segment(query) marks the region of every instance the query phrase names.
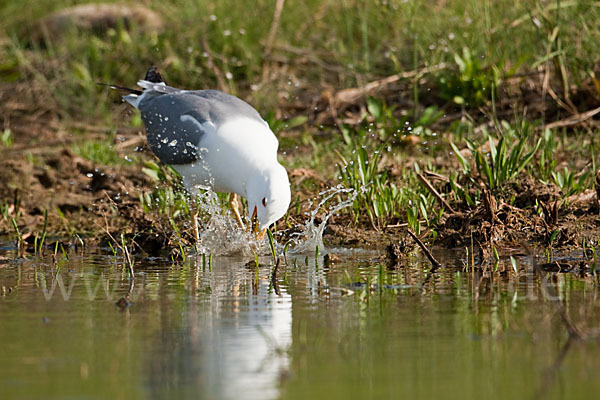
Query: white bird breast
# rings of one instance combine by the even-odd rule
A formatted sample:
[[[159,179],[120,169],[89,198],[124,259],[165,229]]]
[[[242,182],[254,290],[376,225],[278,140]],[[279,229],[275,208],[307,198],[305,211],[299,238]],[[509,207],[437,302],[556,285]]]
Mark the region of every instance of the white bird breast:
[[[217,127],[211,122],[201,123],[191,116],[185,115],[179,118],[183,121],[190,121],[196,124],[205,132],[199,144],[200,155],[201,159],[193,164],[172,166],[184,177],[184,183],[190,190],[197,186],[212,186],[216,192],[234,192],[246,197],[246,185],[250,177],[277,163],[277,154],[278,142],[275,136],[269,128],[266,122],[262,123],[248,118],[236,118]]]

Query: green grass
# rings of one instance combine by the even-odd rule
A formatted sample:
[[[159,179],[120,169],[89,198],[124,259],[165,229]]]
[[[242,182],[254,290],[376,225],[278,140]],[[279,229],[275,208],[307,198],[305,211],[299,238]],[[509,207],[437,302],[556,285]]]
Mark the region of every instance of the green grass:
[[[10,219],[11,211],[11,204],[5,201],[4,200],[1,204],[0,202],[0,215],[4,221],[8,221]]]
[[[449,2],[439,6],[429,1],[411,1],[365,2],[356,0],[287,2],[284,8],[271,57],[297,67],[293,74],[281,77],[283,85],[271,81],[261,86],[263,66],[274,60],[263,58],[275,2],[264,0],[254,2],[252,7],[241,7],[237,1],[180,0],[167,2],[153,0],[145,3],[164,17],[167,29],[157,34],[147,34],[139,31],[111,30],[102,36],[74,31],[61,40],[49,38],[44,46],[28,44],[25,28],[38,18],[70,5],[70,1],[42,1],[24,0],[17,3],[5,2],[0,8],[5,40],[0,42],[0,79],[6,81],[33,81],[60,108],[64,117],[89,116],[109,118],[118,96],[94,84],[99,81],[133,85],[152,63],[159,66],[169,82],[187,88],[211,88],[223,81],[228,91],[250,99],[265,111],[279,106],[275,92],[280,89],[293,89],[298,80],[304,87],[312,81],[325,82],[337,88],[355,86],[372,78],[446,62],[450,66],[429,78],[441,83],[441,97],[466,105],[477,106],[489,100],[491,87],[500,80],[515,73],[529,73],[538,65],[564,68],[567,81],[576,85],[593,75],[595,59],[591,55],[600,53],[600,8],[591,1],[485,1],[465,0]]]
[[[370,157],[364,148],[357,148],[355,159],[347,160],[340,155],[342,164],[338,165],[341,182],[345,187],[354,189],[358,194],[351,209],[355,223],[366,212],[372,226],[381,228],[393,219],[399,216],[402,208],[408,201],[405,192],[399,189],[395,184],[390,182],[387,171],[379,169],[378,164],[383,148],[379,147],[374,153],[373,157]]]
[[[145,212],[149,213],[153,212],[159,215],[171,218],[190,217],[191,204],[189,196],[186,192],[182,185],[180,176],[171,168],[148,161],[142,169],[143,173],[149,178],[156,183],[156,187],[150,192],[140,193],[140,202]]]
[[[140,195],[140,202],[143,208],[146,213],[155,212],[162,215],[174,218],[179,218],[190,215],[190,206],[189,197],[184,191],[175,189],[170,186],[161,186],[161,187],[151,192],[144,193]]]
[[[2,146],[6,148],[8,148],[12,146],[14,142],[14,139],[12,131],[8,128],[4,129],[0,134],[0,146]]]
[[[101,165],[126,165],[132,162],[119,155],[114,149],[112,140],[108,140],[106,141],[84,141],[84,142],[72,145],[71,149],[77,154],[88,160]]]
[[[590,176],[590,171],[583,171],[579,174],[575,174],[566,167],[564,167],[563,171],[558,171],[552,172],[552,176],[555,183],[561,190],[562,196],[566,197],[583,192],[589,185],[588,181]]]
[[[481,58],[477,55],[472,53],[469,47],[464,47],[461,53],[454,53],[454,60],[458,70],[445,71],[438,76],[438,81],[442,98],[448,101],[452,101],[456,104],[471,107],[475,107],[480,106],[488,102],[492,97],[497,95],[493,90],[498,87],[501,71],[497,66],[491,66],[484,67],[481,62]],[[511,70],[505,73],[510,74]]]
[[[485,131],[483,136],[487,138],[488,148],[484,154],[473,141],[467,140],[467,145],[475,160],[477,175],[472,170],[471,164],[462,156],[455,144],[451,145],[463,169],[463,173],[474,181],[479,177],[484,178],[489,191],[497,191],[504,183],[517,177],[522,170],[531,164],[534,157],[542,144],[542,138],[536,140],[534,145],[529,145],[532,128],[529,124],[524,123],[516,128],[505,122],[501,122],[495,135],[489,133]]]

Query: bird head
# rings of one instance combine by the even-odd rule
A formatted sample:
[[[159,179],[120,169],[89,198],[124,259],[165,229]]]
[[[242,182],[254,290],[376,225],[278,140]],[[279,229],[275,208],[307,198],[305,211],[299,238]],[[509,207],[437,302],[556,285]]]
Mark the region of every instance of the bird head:
[[[278,164],[258,175],[248,183],[247,189],[248,211],[253,220],[256,219],[257,223],[255,227],[260,236],[264,235],[265,230],[273,223],[282,217],[287,212],[291,199],[290,185],[287,173],[284,167]]]

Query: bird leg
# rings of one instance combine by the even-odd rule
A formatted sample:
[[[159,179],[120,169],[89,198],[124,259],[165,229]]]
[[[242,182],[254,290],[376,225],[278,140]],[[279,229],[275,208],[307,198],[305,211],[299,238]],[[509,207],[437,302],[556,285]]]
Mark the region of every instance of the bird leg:
[[[199,232],[198,219],[197,219],[199,212],[198,213],[198,208],[194,200],[194,211],[192,215],[193,226],[195,238],[195,242],[194,246],[197,251],[198,247],[200,241]]]
[[[196,239],[196,244],[193,246],[197,248],[198,248],[198,243],[200,243],[200,232],[198,229],[198,211],[197,208],[192,217],[194,220],[193,224],[194,226],[194,239]]]
[[[244,229],[244,225],[241,217],[239,211],[239,204],[236,193],[231,193],[230,195],[230,199],[229,203],[232,210],[235,216],[236,220],[241,228]]]
[[[193,246],[197,252],[200,241],[198,221],[199,210],[198,203],[197,193],[195,188],[193,188],[188,191],[190,202],[190,212],[192,220],[192,225],[194,232],[194,236],[195,242]]]

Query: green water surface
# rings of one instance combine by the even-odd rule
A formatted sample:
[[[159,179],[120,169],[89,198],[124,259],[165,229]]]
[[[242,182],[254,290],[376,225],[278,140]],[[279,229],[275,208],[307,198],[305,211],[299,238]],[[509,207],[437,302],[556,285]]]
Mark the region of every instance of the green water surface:
[[[428,262],[418,259],[402,267],[388,267],[372,254],[342,255],[339,261],[329,267],[302,256],[281,265],[273,285],[270,258],[260,259],[265,264],[258,268],[247,258],[215,257],[211,266],[199,259],[177,264],[158,259],[137,259],[137,277],[131,286],[120,259],[108,256],[72,254],[56,264],[50,259],[13,260],[8,251],[0,266],[0,399],[198,398],[203,399],[476,399],[533,398],[574,399],[596,398],[600,388],[600,346],[594,334],[600,325],[598,291],[594,284],[568,275],[555,275],[552,282],[573,321],[590,335],[585,341],[569,341],[566,329],[556,313],[557,301],[548,298],[534,273],[522,272],[519,277],[485,276],[465,272],[459,254],[440,254],[446,267],[430,275]],[[123,296],[130,306],[120,307],[115,304]]]

